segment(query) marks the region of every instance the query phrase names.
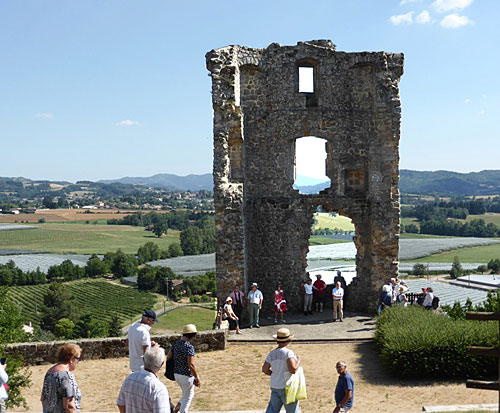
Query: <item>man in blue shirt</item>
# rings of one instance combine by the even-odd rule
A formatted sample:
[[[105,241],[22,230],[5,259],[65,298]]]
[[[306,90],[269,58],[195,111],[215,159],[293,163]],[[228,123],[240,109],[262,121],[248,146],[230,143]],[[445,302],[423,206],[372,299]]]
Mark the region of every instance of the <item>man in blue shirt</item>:
[[[339,375],[338,381],[335,390],[335,398],[336,406],[332,413],[341,413],[346,412],[351,409],[353,405],[354,391],[354,381],[350,374],[347,371],[347,367],[345,361],[338,361],[336,365],[336,369]]]

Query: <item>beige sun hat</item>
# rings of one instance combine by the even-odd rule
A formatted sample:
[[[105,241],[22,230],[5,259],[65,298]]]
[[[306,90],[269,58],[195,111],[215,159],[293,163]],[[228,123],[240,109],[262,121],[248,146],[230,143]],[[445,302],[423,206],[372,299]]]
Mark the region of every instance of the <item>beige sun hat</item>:
[[[294,335],[291,335],[289,329],[287,328],[280,328],[277,332],[277,334],[272,337],[278,342],[284,342],[292,340],[294,337]]]
[[[197,333],[197,329],[195,325],[193,324],[188,324],[183,327],[183,334],[196,333]]]

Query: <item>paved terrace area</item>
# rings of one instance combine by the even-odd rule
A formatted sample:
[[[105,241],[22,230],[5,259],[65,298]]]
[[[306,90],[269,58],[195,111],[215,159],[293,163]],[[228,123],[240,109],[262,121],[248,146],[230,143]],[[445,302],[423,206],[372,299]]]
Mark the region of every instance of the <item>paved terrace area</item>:
[[[318,342],[341,341],[364,341],[373,339],[373,335],[375,330],[375,321],[372,317],[355,315],[346,312],[343,322],[333,322],[332,309],[327,309],[323,313],[315,312],[311,315],[295,314],[285,313],[285,323],[274,324],[274,318],[261,317],[260,324],[261,328],[242,328],[243,333],[238,335],[233,332],[230,333],[228,340],[235,343],[242,342],[259,342],[268,343],[274,341],[272,337],[280,327],[288,327],[294,336],[294,342]]]

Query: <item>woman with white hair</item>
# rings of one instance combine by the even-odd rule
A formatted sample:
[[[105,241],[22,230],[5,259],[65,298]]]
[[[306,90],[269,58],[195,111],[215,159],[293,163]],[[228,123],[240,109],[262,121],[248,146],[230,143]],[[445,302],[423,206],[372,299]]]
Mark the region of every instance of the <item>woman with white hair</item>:
[[[164,363],[165,359],[165,350],[157,345],[147,349],[144,354],[143,358],[144,362],[144,369],[130,374],[123,383],[117,399],[117,403],[120,413],[131,412],[170,412],[171,408],[168,390],[164,384],[160,381],[157,375]]]

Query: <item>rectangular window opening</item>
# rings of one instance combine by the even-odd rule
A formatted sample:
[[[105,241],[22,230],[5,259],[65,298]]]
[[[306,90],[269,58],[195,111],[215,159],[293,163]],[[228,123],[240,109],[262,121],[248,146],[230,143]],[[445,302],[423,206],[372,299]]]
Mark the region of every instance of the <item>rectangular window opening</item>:
[[[314,93],[314,67],[299,67],[299,93]]]

